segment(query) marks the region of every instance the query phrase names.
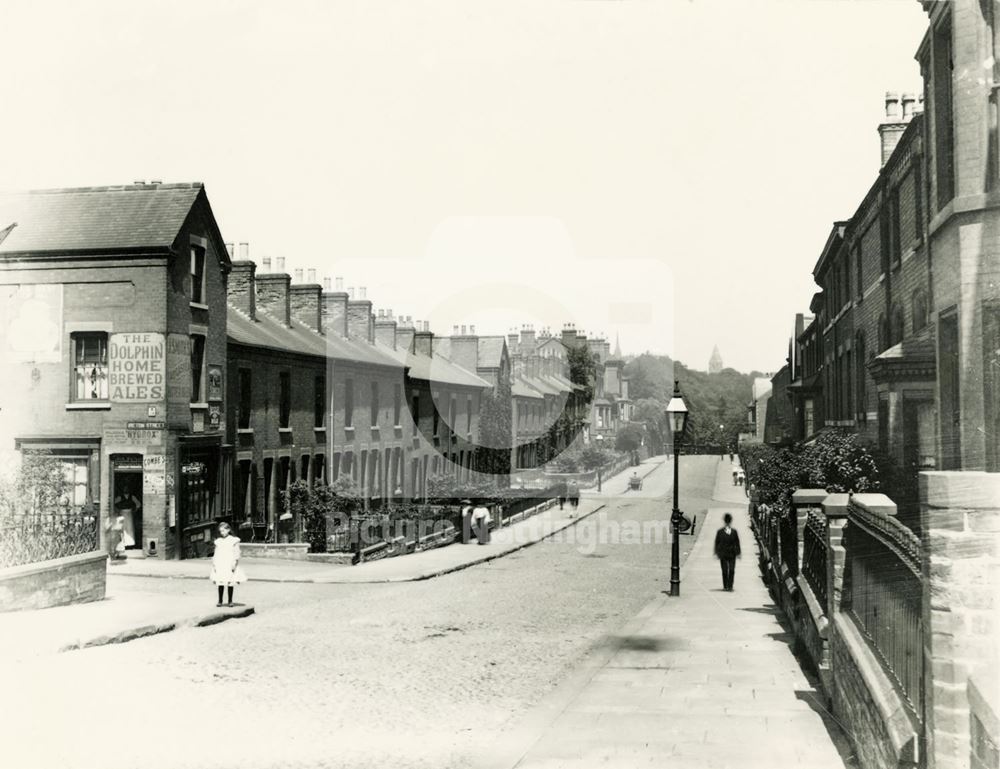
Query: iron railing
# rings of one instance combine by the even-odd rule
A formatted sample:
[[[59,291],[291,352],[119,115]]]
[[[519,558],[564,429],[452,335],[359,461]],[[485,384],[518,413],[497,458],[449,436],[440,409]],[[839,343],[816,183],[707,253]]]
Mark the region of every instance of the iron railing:
[[[827,573],[827,556],[828,526],[826,516],[816,511],[809,511],[803,534],[803,554],[801,572],[823,609],[825,614],[828,610]]]
[[[85,513],[53,513],[2,519],[0,523],[0,568],[34,563],[96,551],[100,548],[100,540],[97,516]]]
[[[788,569],[791,576],[795,577],[799,574],[798,553],[798,545],[797,518],[795,508],[783,511],[778,520],[779,542],[781,561]]]
[[[846,554],[842,604],[870,643],[890,677],[897,683],[917,719],[923,720],[923,652],[921,556],[920,540],[912,531],[892,517],[871,512],[855,504],[849,504],[844,543]]]

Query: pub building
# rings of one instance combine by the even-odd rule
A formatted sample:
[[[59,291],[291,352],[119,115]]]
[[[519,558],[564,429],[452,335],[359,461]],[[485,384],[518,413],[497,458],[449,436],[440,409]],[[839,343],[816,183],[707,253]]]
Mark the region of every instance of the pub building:
[[[11,468],[24,451],[44,451],[61,461],[71,488],[64,503],[72,510],[90,510],[100,515],[102,546],[113,553],[121,536],[112,527],[119,517],[132,543],[124,553],[130,557],[189,557],[206,553],[214,521],[230,515],[229,447],[225,445],[226,284],[231,263],[202,184],[137,183],[125,186],[43,190],[0,195],[0,358],[7,380],[0,394],[0,467]]]

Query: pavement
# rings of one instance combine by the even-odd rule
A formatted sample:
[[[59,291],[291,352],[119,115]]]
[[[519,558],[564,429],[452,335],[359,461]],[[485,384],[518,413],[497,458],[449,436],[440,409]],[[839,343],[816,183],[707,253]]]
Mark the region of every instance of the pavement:
[[[698,536],[681,574],[680,597],[658,596],[624,626],[603,651],[584,661],[560,686],[508,726],[486,747],[477,765],[494,769],[560,769],[566,767],[759,767],[808,766],[814,769],[843,769],[850,752],[845,737],[823,705],[823,699],[790,650],[790,636],[755,569],[755,544],[749,526],[744,489],[732,486],[732,467],[727,459],[718,464],[713,506],[708,509],[708,531]],[[740,534],[744,557],[737,563],[734,592],[721,590],[721,570],[713,554],[714,530],[729,511]]]
[[[185,627],[202,627],[252,615],[255,607],[237,602],[233,607],[215,607],[202,596],[166,595],[117,588],[110,580],[105,600],[44,609],[4,613],[0,614],[0,657],[8,662],[90,647],[120,643]],[[211,592],[206,578],[206,597]]]
[[[109,568],[107,597],[101,601],[30,611],[0,613],[0,655],[10,661],[97,646],[121,643],[185,627],[201,627],[254,614],[254,606],[241,604],[231,607],[213,607],[204,596],[213,594],[208,583],[208,559],[173,561],[154,559],[132,559]],[[352,584],[406,582],[426,580],[500,558],[537,543],[603,510],[607,495],[627,493],[628,479],[634,470],[644,478],[662,465],[662,458],[652,458],[638,468],[630,468],[603,482],[603,496],[594,491],[584,492],[577,510],[552,508],[494,532],[489,544],[454,545],[353,566],[345,566],[266,558],[246,558],[241,561],[252,581],[289,583]],[[131,589],[131,585],[144,583],[127,577],[153,577],[204,581],[205,595]],[[237,587],[237,598],[244,587]]]
[[[607,496],[627,493],[628,480],[635,471],[643,478],[662,464],[664,457],[655,457],[645,461],[639,468],[630,467],[602,482],[602,492],[583,490],[577,511],[573,512],[568,503],[562,511],[555,506],[492,533],[489,543],[481,545],[475,542],[465,545],[459,543],[406,555],[372,561],[354,566],[272,558],[242,558],[241,563],[251,581],[301,583],[344,584],[409,582],[431,579],[505,556],[541,541],[604,509]],[[114,566],[110,574],[123,577],[157,577],[181,579],[207,579],[209,568],[207,559],[167,560],[145,558],[128,560]]]

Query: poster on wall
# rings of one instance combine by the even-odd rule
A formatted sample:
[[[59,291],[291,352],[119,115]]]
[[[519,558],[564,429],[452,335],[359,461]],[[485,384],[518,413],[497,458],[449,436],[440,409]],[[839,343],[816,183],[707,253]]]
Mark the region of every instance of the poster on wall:
[[[212,429],[218,429],[221,425],[221,406],[217,404],[213,404],[209,406],[208,413],[208,426]]]
[[[215,364],[211,364],[207,366],[207,401],[212,402],[217,402],[223,400],[223,366]]]
[[[110,400],[114,403],[137,403],[163,400],[165,393],[166,370],[165,361],[165,342],[163,334],[147,332],[143,333],[119,333],[109,335],[108,364]]]

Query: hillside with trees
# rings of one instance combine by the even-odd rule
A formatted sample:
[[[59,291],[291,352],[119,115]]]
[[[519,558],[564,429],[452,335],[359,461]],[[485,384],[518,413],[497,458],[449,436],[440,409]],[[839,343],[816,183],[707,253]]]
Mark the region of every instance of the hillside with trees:
[[[739,433],[745,427],[753,379],[763,375],[755,371],[745,375],[729,367],[716,374],[691,369],[667,356],[646,353],[630,360],[625,367],[625,376],[630,379],[630,395],[636,406],[634,420],[645,422],[655,451],[662,451],[665,444],[665,410],[673,391],[674,380],[679,380],[681,391],[690,411],[688,430],[685,442],[690,445],[718,446],[721,440],[724,444],[735,448]]]

